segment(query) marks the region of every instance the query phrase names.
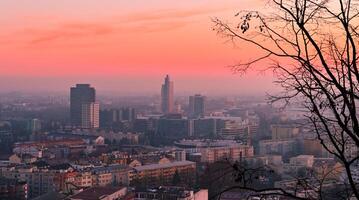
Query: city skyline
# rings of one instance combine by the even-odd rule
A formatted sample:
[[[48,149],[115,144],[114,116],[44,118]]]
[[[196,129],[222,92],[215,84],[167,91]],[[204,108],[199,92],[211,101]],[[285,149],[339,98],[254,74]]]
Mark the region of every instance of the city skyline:
[[[359,15],[358,0],[200,0],[192,1],[158,0],[63,0],[59,1],[41,0],[0,0],[0,164],[0,200],[36,200],[40,199],[63,200],[189,200],[296,199],[300,200],[359,199]]]

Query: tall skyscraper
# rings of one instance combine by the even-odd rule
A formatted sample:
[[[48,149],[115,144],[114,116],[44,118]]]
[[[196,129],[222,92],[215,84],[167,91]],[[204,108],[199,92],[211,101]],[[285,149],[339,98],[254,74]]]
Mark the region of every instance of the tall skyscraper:
[[[174,88],[173,83],[170,79],[169,75],[166,75],[164,84],[162,85],[161,92],[161,106],[162,112],[166,114],[174,111]]]
[[[205,96],[204,96],[197,94],[193,96],[190,96],[189,99],[189,116],[193,118],[204,117],[205,113],[205,100],[206,100]]]
[[[88,84],[77,84],[76,87],[72,87],[70,93],[70,108],[71,122],[72,126],[78,127],[82,128],[84,120],[83,119],[84,117],[88,119],[90,119],[91,118],[90,114],[93,113],[98,116],[93,116],[92,118],[99,118],[98,113],[90,111],[92,106],[92,109],[95,109],[95,105],[96,98],[95,89]],[[85,116],[85,113],[89,114],[87,115],[89,116]]]

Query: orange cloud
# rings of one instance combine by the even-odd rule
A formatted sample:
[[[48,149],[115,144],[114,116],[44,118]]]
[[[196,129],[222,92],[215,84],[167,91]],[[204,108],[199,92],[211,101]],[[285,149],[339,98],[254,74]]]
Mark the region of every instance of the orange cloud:
[[[48,30],[43,30],[31,29],[25,30],[25,31],[28,35],[34,39],[31,39],[30,44],[34,44],[51,41],[53,40],[64,39],[69,39],[74,37],[93,36],[100,35],[104,35],[112,33],[114,31],[113,27],[105,25],[100,24],[80,23],[69,23],[71,24],[67,24]]]
[[[23,30],[30,39],[29,45],[32,45],[64,39],[65,40],[72,40],[77,38],[88,37],[105,36],[111,34],[117,34],[126,33],[128,34],[136,32],[139,33],[146,33],[167,31],[172,30],[183,27],[189,22],[186,21],[179,20],[175,21],[153,22],[149,22],[133,25],[128,25],[118,26],[109,24],[99,23],[98,24],[78,23],[74,24],[72,23],[59,26],[52,29],[29,29]]]
[[[213,13],[228,10],[227,6],[222,8],[197,8],[185,10],[177,9],[168,9],[142,12],[127,14],[120,16],[103,19],[99,21],[75,21],[65,22],[60,24],[50,25],[45,28],[39,27],[35,27],[27,28],[14,34],[14,35],[19,34],[18,38],[25,38],[25,43],[32,45],[61,40],[72,40],[76,38],[87,37],[105,36],[110,34],[133,33],[145,33],[167,31],[177,29],[185,26],[189,23],[192,23],[196,21],[193,17],[209,14],[213,15]]]

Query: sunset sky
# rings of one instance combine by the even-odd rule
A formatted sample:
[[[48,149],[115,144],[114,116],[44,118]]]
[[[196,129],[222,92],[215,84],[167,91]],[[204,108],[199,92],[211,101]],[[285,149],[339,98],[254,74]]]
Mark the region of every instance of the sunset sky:
[[[262,6],[261,0],[132,0],[63,0],[59,1],[45,0],[0,0],[0,7],[0,87],[1,91],[67,91],[69,87],[77,83],[91,83],[100,92],[116,92],[120,95],[155,94],[159,93],[159,88],[165,74],[170,74],[175,83],[176,94],[198,93],[209,94],[231,94],[235,95],[261,93],[273,89],[271,75],[259,76],[256,72],[242,77],[233,74],[226,66],[255,56],[257,52],[252,48],[244,44],[237,44],[236,48],[212,31],[211,17],[218,17],[224,19],[231,19],[237,11],[247,9],[256,9]]]

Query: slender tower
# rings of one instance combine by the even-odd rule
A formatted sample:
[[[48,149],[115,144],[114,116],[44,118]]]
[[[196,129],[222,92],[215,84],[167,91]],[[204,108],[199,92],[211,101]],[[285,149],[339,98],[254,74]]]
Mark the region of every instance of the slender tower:
[[[173,99],[174,93],[174,88],[173,83],[170,79],[169,75],[166,75],[165,80],[163,85],[162,83],[161,94],[161,108],[163,113],[167,114],[173,112],[174,106],[174,97]]]

